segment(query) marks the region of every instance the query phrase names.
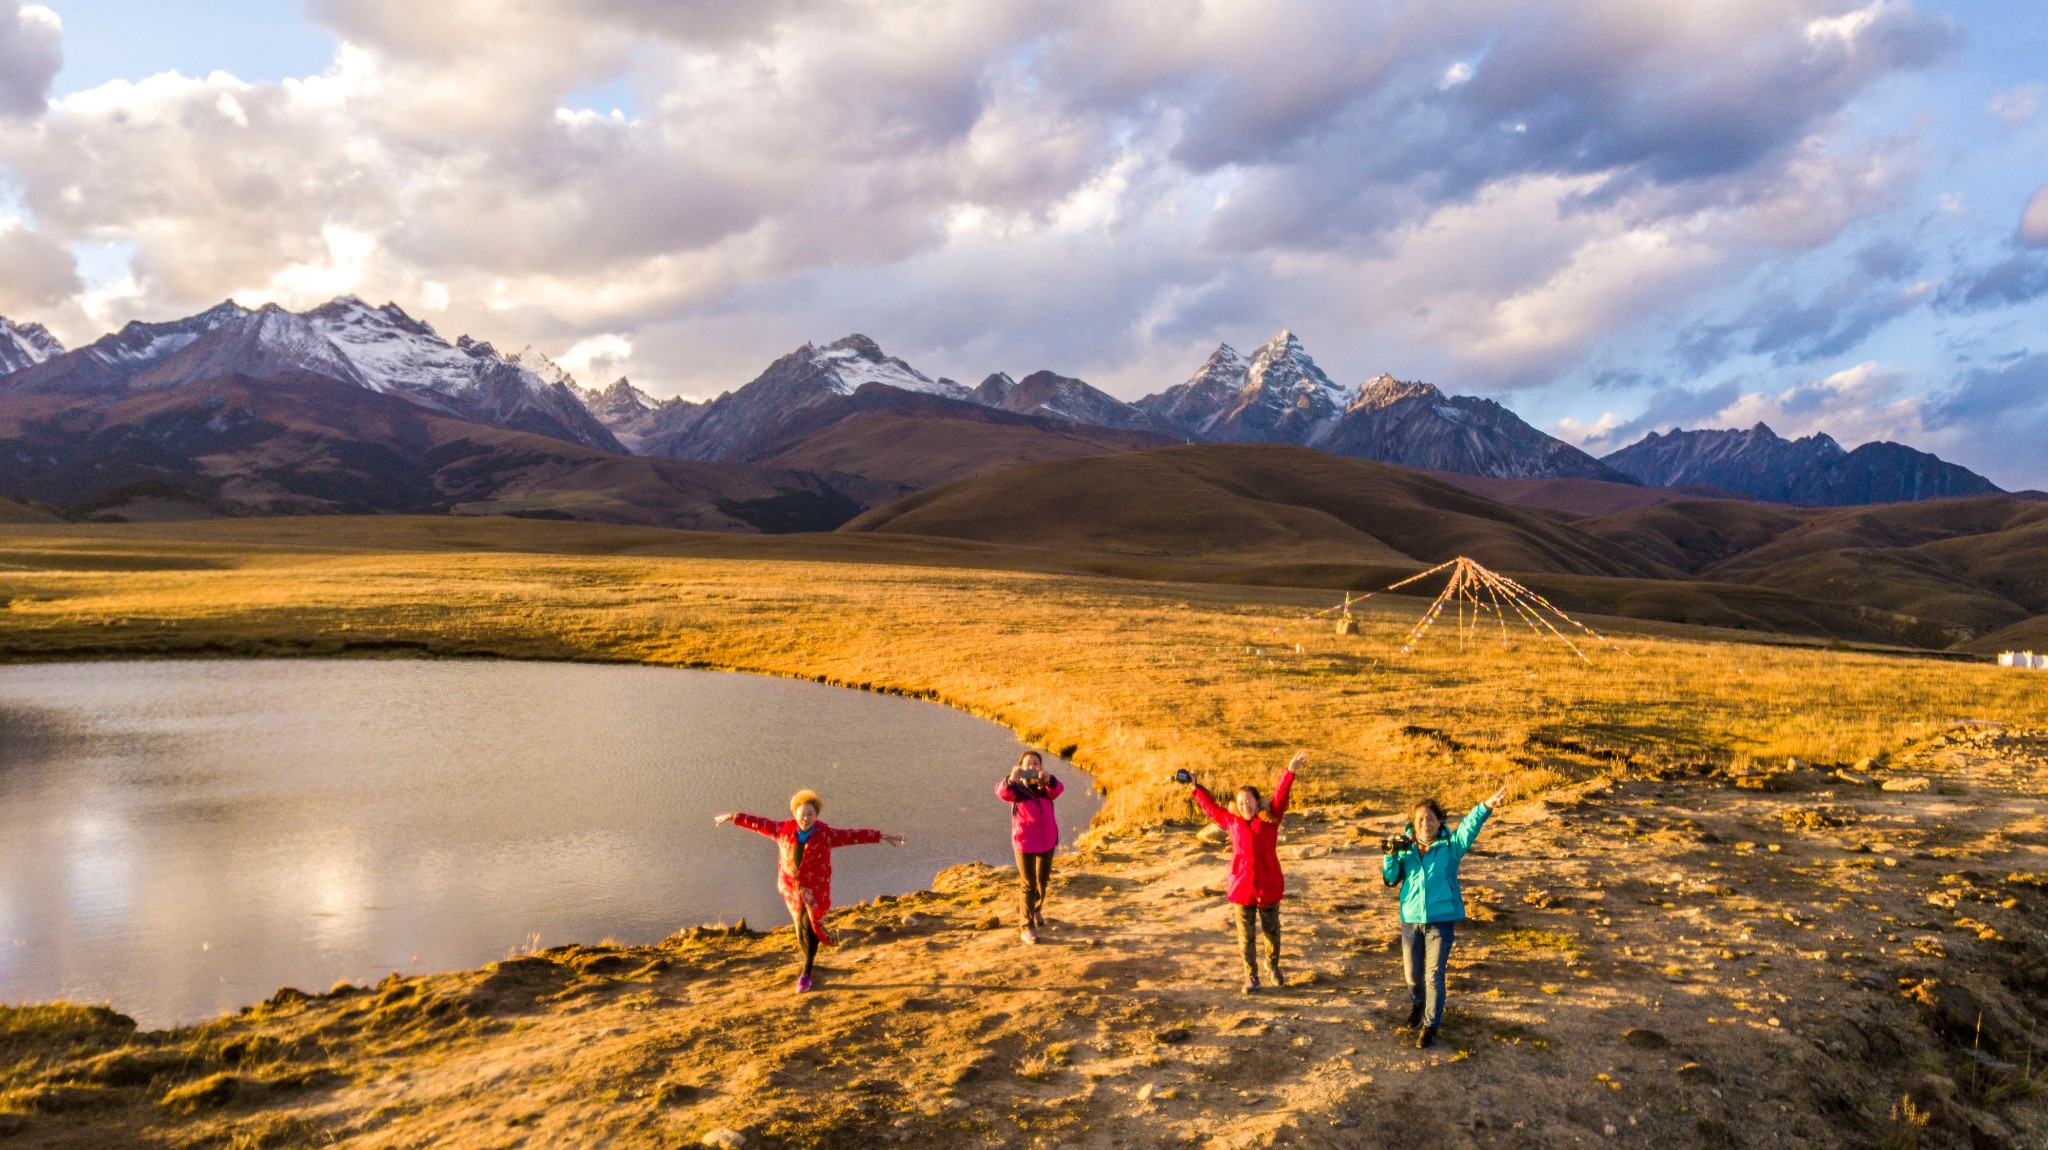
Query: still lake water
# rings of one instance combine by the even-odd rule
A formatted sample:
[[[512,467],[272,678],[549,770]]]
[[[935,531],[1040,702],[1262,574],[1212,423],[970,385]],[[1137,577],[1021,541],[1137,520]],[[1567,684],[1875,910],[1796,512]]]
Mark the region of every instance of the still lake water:
[[[946,865],[1009,861],[1008,810],[992,789],[1024,748],[1008,729],[936,704],[776,678],[648,667],[503,662],[254,660],[0,666],[0,1001],[106,1001],[150,1027],[199,1020],[263,999],[284,984],[315,991],[388,973],[473,968],[533,942],[655,941],[684,926],[719,920],[786,926],[767,838],[710,823],[713,813],[734,809],[785,818],[789,793],[808,785],[826,796],[826,822],[907,833],[909,845],[845,848],[834,861],[838,903],[923,888]],[[1070,784],[1059,813],[1069,843],[1100,806],[1088,776],[1052,757],[1047,766]]]

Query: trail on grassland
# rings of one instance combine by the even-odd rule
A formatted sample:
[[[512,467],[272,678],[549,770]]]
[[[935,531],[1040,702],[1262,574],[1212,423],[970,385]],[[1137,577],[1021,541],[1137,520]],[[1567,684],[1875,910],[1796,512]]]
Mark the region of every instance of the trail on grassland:
[[[678,1146],[728,1128],[754,1146],[1578,1146],[2039,1146],[2048,1143],[2048,1107],[2024,1075],[2048,1062],[2048,1039],[2029,1025],[2048,1011],[2048,732],[1976,726],[1941,735],[1860,776],[1792,767],[1727,774],[1601,779],[1509,805],[1465,864],[1470,921],[1452,958],[1451,1009],[1439,1048],[1420,1053],[1392,1032],[1406,1005],[1393,954],[1393,901],[1379,881],[1376,842],[1398,813],[1323,805],[1290,815],[1282,850],[1290,888],[1282,920],[1294,986],[1250,998],[1240,993],[1222,888],[1224,853],[1186,826],[1090,836],[1082,853],[1061,859],[1044,944],[1016,942],[1012,875],[977,864],[945,872],[933,892],[850,908],[812,996],[791,995],[790,933],[691,929],[655,947],[561,947],[472,972],[408,978],[312,998],[288,993],[235,1019],[168,1034],[129,1035],[105,1018],[9,1019],[2,1123],[17,1145]]]

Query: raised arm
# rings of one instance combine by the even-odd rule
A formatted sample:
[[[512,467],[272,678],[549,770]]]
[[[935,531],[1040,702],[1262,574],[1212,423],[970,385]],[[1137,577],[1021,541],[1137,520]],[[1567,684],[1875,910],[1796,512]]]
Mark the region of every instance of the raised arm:
[[[1230,814],[1216,803],[1206,788],[1198,784],[1193,784],[1191,788],[1193,798],[1197,805],[1212,822],[1227,830],[1229,826]]]
[[[1407,863],[1406,852],[1395,853],[1389,852],[1383,854],[1382,874],[1384,884],[1391,887],[1399,884],[1403,880]]]
[[[1276,819],[1283,817],[1287,808],[1296,771],[1306,766],[1307,758],[1305,751],[1298,751],[1290,759],[1273,794],[1269,810]]]
[[[776,821],[745,813],[736,813],[730,816],[730,820],[734,826],[753,831],[771,838],[778,837],[780,824]]]
[[[1474,806],[1464,817],[1449,837],[1450,843],[1461,855],[1470,849],[1493,810],[1489,801],[1482,801]]]
[[[1006,777],[997,783],[995,789],[996,797],[1005,802],[1014,803],[1021,801],[1023,797],[1017,793],[1013,779]]]
[[[1056,799],[1062,794],[1065,788],[1064,784],[1056,777],[1047,773],[1043,776],[1046,781],[1046,798]]]

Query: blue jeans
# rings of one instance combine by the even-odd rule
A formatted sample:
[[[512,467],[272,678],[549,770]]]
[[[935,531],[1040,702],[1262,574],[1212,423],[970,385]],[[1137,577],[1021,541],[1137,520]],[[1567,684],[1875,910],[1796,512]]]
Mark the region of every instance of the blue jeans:
[[[1455,920],[1423,924],[1401,923],[1403,970],[1413,1005],[1425,1008],[1422,1025],[1429,1030],[1437,1030],[1442,1020],[1445,998],[1445,978],[1449,954],[1453,945],[1456,925]]]

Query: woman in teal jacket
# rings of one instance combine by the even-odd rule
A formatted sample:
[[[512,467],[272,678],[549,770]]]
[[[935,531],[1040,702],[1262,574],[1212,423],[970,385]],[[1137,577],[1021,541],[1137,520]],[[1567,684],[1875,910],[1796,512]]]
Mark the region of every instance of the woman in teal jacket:
[[[1405,833],[1383,844],[1383,878],[1387,886],[1400,886],[1400,917],[1404,976],[1410,992],[1411,1011],[1404,1029],[1417,1034],[1417,1047],[1433,1047],[1444,1012],[1445,973],[1457,923],[1466,918],[1459,878],[1459,865],[1489,817],[1505,798],[1504,787],[1468,812],[1455,829],[1447,829],[1442,808],[1434,798],[1415,804]]]

